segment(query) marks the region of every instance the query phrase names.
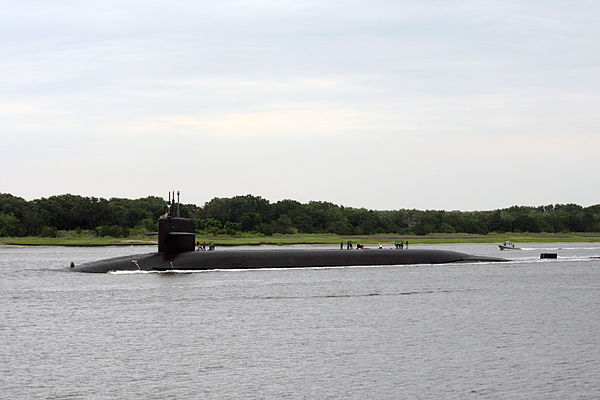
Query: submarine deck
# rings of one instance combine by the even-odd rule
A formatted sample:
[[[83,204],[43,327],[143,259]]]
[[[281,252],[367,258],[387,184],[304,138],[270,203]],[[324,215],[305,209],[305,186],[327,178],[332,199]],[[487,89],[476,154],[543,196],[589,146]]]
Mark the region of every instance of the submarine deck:
[[[71,270],[82,272],[95,272],[102,273],[121,270],[144,270],[144,271],[234,269],[284,268],[298,268],[344,266],[393,265],[454,263],[461,262],[499,262],[507,260],[501,258],[477,256],[453,251],[425,249],[375,249],[353,250],[327,249],[282,249],[270,250],[262,249],[254,250],[202,251],[192,251],[175,254],[161,253],[154,253],[125,256],[85,263],[78,266],[74,266]]]

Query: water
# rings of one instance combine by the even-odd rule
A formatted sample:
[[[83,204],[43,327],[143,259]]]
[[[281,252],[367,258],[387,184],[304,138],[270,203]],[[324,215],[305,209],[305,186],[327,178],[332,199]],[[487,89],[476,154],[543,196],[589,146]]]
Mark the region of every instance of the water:
[[[500,251],[493,245],[449,245],[428,247],[464,251],[472,254],[511,257],[510,263],[429,265],[384,267],[246,270],[181,273],[148,273],[84,274],[67,271],[68,264],[128,254],[154,251],[153,247],[120,248],[0,247],[0,398],[13,399],[199,398],[218,399],[242,398],[445,399],[483,398],[500,399],[600,399],[600,258],[600,244],[542,244],[519,251]],[[538,260],[541,252],[558,252],[558,260]]]

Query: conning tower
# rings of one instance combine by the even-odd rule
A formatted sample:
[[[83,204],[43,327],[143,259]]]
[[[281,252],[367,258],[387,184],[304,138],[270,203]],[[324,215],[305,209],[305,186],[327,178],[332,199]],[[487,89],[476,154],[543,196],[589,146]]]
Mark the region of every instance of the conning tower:
[[[177,202],[175,202],[175,192],[169,192],[169,209],[167,213],[159,218],[158,243],[158,251],[163,253],[174,254],[191,251],[195,251],[195,228],[193,219],[181,218],[179,210],[180,206],[179,199],[180,192],[178,190],[177,195]]]

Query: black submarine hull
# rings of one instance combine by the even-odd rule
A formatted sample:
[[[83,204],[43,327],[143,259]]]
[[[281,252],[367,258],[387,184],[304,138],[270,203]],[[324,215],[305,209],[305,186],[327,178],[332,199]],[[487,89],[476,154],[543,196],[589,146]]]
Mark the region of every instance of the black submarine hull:
[[[501,258],[477,256],[452,251],[425,249],[409,249],[405,250],[389,249],[342,250],[338,249],[288,249],[266,250],[258,250],[198,251],[191,251],[172,254],[161,252],[118,257],[72,266],[71,270],[82,272],[103,273],[114,271],[148,271],[237,269],[327,267],[340,266],[401,265],[414,264],[434,264],[468,262],[494,262],[507,261]]]

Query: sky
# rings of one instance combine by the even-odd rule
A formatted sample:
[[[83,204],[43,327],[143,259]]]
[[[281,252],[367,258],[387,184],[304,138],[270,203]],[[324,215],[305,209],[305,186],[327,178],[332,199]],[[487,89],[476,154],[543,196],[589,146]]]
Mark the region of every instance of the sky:
[[[137,198],[152,195],[167,197],[168,190],[181,190],[183,202],[201,205],[213,198],[252,194],[274,202],[283,199],[327,201],[341,205],[381,210],[398,209],[490,210],[512,206],[574,203],[586,206],[600,203],[600,2],[596,1],[275,1],[0,1],[0,192],[31,199],[67,193],[85,196]]]

